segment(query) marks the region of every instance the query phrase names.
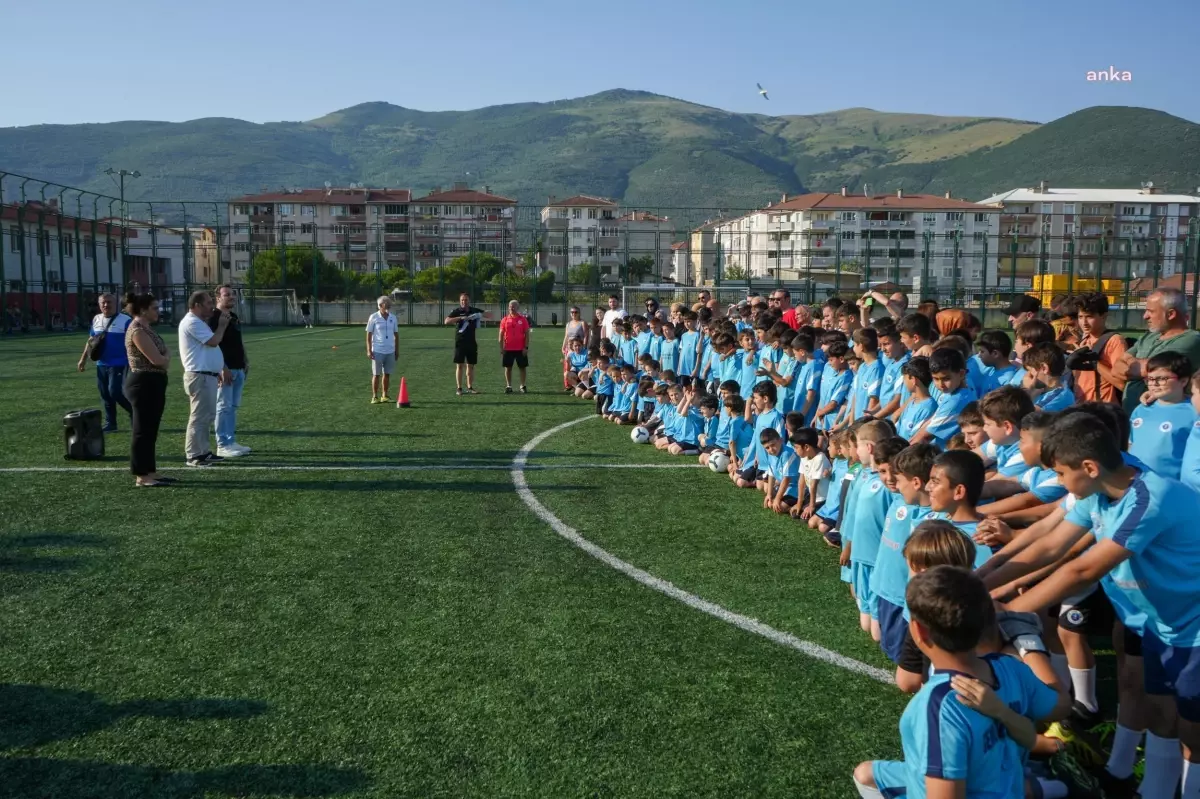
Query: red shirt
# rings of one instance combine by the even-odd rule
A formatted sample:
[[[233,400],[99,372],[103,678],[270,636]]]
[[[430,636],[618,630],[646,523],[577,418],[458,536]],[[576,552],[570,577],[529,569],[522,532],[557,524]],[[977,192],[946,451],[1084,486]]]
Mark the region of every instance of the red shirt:
[[[782,321],[794,330],[798,330],[799,325],[795,308],[790,308],[782,314]]]
[[[528,318],[522,315],[515,315],[507,314],[500,323],[500,332],[503,342],[503,350],[508,351],[520,351],[526,349],[529,331],[531,326]]]

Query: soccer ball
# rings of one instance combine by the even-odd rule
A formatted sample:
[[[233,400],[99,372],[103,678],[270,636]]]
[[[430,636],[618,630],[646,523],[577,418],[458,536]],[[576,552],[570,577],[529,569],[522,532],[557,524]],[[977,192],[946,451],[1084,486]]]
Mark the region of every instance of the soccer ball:
[[[641,426],[636,426],[631,432],[630,437],[633,442],[639,444],[645,444],[649,443],[651,435],[649,430],[645,427]]]
[[[709,456],[708,465],[709,469],[715,473],[725,473],[729,465],[729,459],[728,455],[722,452],[714,452]]]

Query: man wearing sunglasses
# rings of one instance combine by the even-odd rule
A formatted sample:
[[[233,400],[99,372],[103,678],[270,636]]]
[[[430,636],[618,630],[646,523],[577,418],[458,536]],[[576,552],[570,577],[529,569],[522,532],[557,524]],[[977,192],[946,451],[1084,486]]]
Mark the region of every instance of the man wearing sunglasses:
[[[769,297],[769,308],[777,312],[781,315],[781,320],[793,330],[798,330],[799,326],[796,310],[791,306],[790,292],[784,288],[776,288]]]

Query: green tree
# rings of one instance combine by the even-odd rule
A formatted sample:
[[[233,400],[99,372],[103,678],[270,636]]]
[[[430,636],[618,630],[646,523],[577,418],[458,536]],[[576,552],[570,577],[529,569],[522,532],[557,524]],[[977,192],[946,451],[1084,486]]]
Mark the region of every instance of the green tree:
[[[857,259],[849,259],[841,262],[841,271],[844,273],[857,274],[861,274],[863,270],[863,265],[861,261]]]
[[[403,267],[389,267],[381,272],[380,279],[385,292],[397,289],[405,290],[409,289],[410,277],[408,271]]]
[[[626,279],[632,282],[640,282],[654,271],[655,263],[655,257],[648,255],[628,259],[625,269]]]
[[[723,269],[722,280],[733,281],[745,280],[747,276],[746,270],[740,265],[736,263],[730,263]]]
[[[489,253],[477,251],[474,254],[474,261],[472,267],[472,253],[459,255],[446,264],[447,269],[460,270],[468,275],[474,274],[476,283],[482,284],[489,282],[504,271],[504,264],[497,258]]]
[[[568,276],[567,283],[574,285],[598,285],[600,281],[598,267],[590,263],[583,263],[572,267],[568,271]]]
[[[319,249],[309,246],[286,246],[287,287],[295,289],[301,297],[312,293],[314,265],[317,271],[318,283],[318,296],[325,300],[337,299],[347,292],[347,274],[338,269],[336,265],[329,261]],[[253,281],[256,286],[266,288],[277,288],[283,286],[280,264],[280,252],[278,247],[258,252],[252,261]],[[358,285],[351,272],[350,287]]]
[[[536,273],[536,268],[539,261],[539,257],[543,251],[543,240],[539,237],[522,256],[521,261],[521,268],[526,275],[532,275]]]

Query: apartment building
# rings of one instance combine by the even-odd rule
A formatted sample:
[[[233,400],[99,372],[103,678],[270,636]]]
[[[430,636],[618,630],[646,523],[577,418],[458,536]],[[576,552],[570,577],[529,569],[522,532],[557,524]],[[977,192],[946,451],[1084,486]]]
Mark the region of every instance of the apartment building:
[[[767,207],[733,219],[710,223],[692,232],[692,264],[698,280],[716,279],[716,269],[744,271],[751,277],[797,281],[810,278],[820,286],[834,286],[840,266],[842,286],[852,286],[850,275],[858,274],[863,282],[891,281],[916,290],[979,287],[985,279],[993,286],[996,278],[996,232],[999,226],[1000,206],[965,201],[946,195],[908,194],[900,190],[893,194],[852,194],[844,188],[839,193],[813,193],[783,198]]]
[[[570,268],[585,264],[597,265],[602,280],[618,280],[624,273],[623,268],[625,264],[636,259],[645,266],[647,257],[653,262],[642,276],[643,281],[672,279],[675,272],[671,246],[675,239],[674,224],[669,218],[638,210],[622,212],[619,202],[612,199],[585,195],[578,195],[562,200],[551,198],[541,210],[544,268],[552,269],[565,281]]]
[[[464,183],[455,183],[450,191],[442,191],[440,187],[414,201],[412,253],[416,270],[437,267],[473,250],[493,255],[511,269],[519,256],[516,238],[516,200],[492,194],[486,185],[481,193]]]
[[[156,287],[189,283],[212,284],[224,280],[219,268],[221,261],[216,232],[213,228],[203,226],[186,228],[168,225],[161,221],[152,222],[126,219],[125,224],[135,235],[126,242],[125,281],[132,290],[149,291]],[[99,220],[103,223],[119,224],[121,219],[114,217]]]
[[[245,281],[253,253],[279,246],[280,242],[311,245],[321,249],[326,258],[344,269],[364,272],[396,266],[407,268],[410,260],[411,191],[407,189],[369,188],[353,184],[348,188],[298,189],[240,197],[229,202],[230,228],[222,243],[224,265],[235,282]]]
[[[1152,277],[1157,269],[1159,277],[1169,277],[1184,271],[1184,243],[1191,230],[1200,233],[1200,196],[1164,193],[1150,182],[1137,189],[1089,188],[1053,188],[1043,181],[1034,187],[1013,189],[980,201],[1002,206],[999,231],[1001,254],[1000,272],[1004,277],[1012,273],[1014,261],[1019,279],[1041,274],[1054,275],[1071,273],[1082,278],[1122,278],[1128,273],[1135,278]]]

